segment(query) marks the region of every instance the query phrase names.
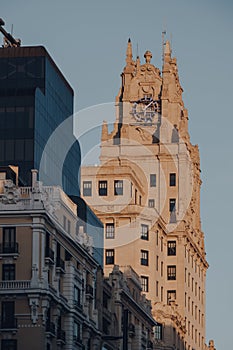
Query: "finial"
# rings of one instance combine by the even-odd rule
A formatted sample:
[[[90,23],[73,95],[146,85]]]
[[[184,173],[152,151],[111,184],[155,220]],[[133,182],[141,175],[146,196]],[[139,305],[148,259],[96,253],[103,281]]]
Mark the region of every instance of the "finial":
[[[152,53],[150,51],[146,51],[144,55],[144,56],[146,63],[150,63],[152,57]]]
[[[165,44],[164,54],[167,55],[171,55],[171,51],[170,42],[167,40]]]
[[[127,65],[131,64],[132,60],[132,46],[130,38],[128,40],[126,55],[126,61]]]

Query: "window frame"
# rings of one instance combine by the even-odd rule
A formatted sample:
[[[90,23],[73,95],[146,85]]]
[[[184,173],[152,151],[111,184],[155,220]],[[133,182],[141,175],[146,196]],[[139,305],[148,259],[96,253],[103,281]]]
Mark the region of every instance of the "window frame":
[[[168,241],[167,244],[167,255],[170,256],[176,256],[176,241],[172,240],[174,241]]]
[[[172,281],[176,280],[176,265],[168,265],[167,268],[167,280]]]
[[[169,305],[170,304],[170,300],[176,300],[176,290],[167,290],[167,304]],[[171,296],[174,295],[174,299],[170,298],[172,297],[169,298],[169,296]]]
[[[115,224],[113,223],[106,223],[105,226],[105,238],[108,239],[114,239],[115,237]],[[108,230],[108,228],[112,228],[112,230]]]
[[[106,249],[105,254],[105,265],[114,265],[115,259],[115,250],[113,249]]]
[[[83,196],[86,197],[91,197],[92,195],[92,181],[88,181],[87,180],[83,181]]]
[[[150,174],[150,187],[156,187],[157,181],[156,174]]]
[[[15,280],[15,269],[16,265],[14,264],[2,264],[2,280],[5,281]]]
[[[147,250],[141,250],[141,256],[140,261],[141,265],[145,266],[149,266],[149,251]]]
[[[98,183],[98,190],[99,196],[107,196],[108,194],[108,181],[106,180],[99,180]],[[104,185],[103,187],[101,186]]]
[[[149,292],[149,277],[147,276],[142,275],[141,278],[141,283],[142,291],[145,292]]]
[[[123,180],[114,180],[114,195],[116,196],[123,195]]]
[[[153,199],[149,199],[148,202],[148,207],[151,208],[155,208],[155,200]]]
[[[1,339],[1,349],[4,350],[17,350],[17,339]]]
[[[170,173],[169,178],[169,183],[170,187],[176,187],[176,173]]]
[[[154,328],[154,338],[157,340],[162,340],[163,338],[163,325],[159,323],[157,323]]]
[[[148,242],[149,238],[149,225],[145,224],[141,224],[141,239],[143,240],[147,240]],[[143,230],[146,229],[145,231]]]

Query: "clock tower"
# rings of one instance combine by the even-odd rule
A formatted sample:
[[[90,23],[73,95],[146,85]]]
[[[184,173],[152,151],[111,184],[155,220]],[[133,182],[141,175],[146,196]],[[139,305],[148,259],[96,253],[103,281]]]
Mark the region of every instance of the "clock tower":
[[[131,42],[129,39],[126,54],[126,64],[121,75],[122,80],[120,89],[116,99],[116,119],[113,130],[109,133],[107,124],[103,122],[101,145],[100,166],[88,166],[82,168],[82,195],[105,225],[105,273],[109,274],[115,264],[122,266],[131,265],[141,279],[142,289],[152,302],[153,315],[158,323],[155,333],[155,338],[158,348],[171,348],[190,350],[203,350],[205,346],[205,279],[208,266],[205,255],[204,239],[200,219],[200,164],[198,146],[191,145],[188,129],[188,113],[182,98],[183,89],[180,84],[176,59],[172,55],[169,41],[165,42],[162,72],[152,63],[152,54],[149,50],[144,53],[145,62],[141,63],[139,58],[133,59]],[[138,320],[130,320],[136,324]],[[144,325],[139,325],[142,331]]]

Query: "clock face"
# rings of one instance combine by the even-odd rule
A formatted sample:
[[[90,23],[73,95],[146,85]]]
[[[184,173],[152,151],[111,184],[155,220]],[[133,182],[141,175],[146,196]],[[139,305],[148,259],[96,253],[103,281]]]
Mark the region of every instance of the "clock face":
[[[159,110],[159,102],[154,100],[150,97],[145,97],[133,103],[133,105],[131,113],[136,120],[137,122],[152,123],[154,122],[155,116],[156,115],[158,114]]]

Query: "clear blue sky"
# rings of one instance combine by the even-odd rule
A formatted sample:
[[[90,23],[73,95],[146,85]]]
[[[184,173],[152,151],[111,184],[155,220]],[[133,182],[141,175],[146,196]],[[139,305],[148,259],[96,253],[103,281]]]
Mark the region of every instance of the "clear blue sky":
[[[166,27],[168,40],[172,34],[173,55],[177,57],[180,78],[184,91],[183,97],[189,113],[189,128],[192,142],[200,146],[202,173],[202,224],[206,239],[207,258],[210,264],[207,281],[207,339],[215,338],[217,350],[232,349],[233,338],[232,325],[233,304],[232,300],[233,280],[233,256],[232,252],[233,240],[233,231],[230,219],[233,215],[232,210],[233,187],[231,183],[233,171],[233,150],[232,143],[233,115],[232,111],[233,93],[232,85],[233,79],[233,1],[199,0],[195,1],[179,0],[116,1],[106,0],[93,1],[87,0],[39,0],[2,1],[0,15],[6,22],[6,28],[10,31],[12,22],[14,26],[14,35],[21,38],[23,45],[44,45],[48,50],[74,89],[76,110],[96,104],[113,101],[120,85],[120,74],[124,64],[126,44],[129,36],[133,41],[135,56],[137,43],[141,59],[146,49],[152,50],[153,56],[152,63],[161,68],[161,32]]]

